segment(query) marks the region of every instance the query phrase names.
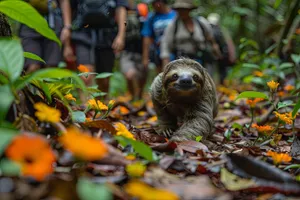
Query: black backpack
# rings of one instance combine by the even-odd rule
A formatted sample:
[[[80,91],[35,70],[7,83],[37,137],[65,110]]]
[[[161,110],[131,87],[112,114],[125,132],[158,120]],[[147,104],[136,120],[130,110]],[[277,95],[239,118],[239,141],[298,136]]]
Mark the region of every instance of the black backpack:
[[[77,17],[74,24],[75,28],[89,27],[92,28],[111,28],[115,26],[115,20],[114,20],[116,5],[116,1],[114,0],[79,0],[78,3]]]
[[[126,28],[126,42],[129,42],[141,39],[141,32],[140,34],[141,28],[141,23],[139,19],[139,17],[137,13],[131,13],[127,15]]]

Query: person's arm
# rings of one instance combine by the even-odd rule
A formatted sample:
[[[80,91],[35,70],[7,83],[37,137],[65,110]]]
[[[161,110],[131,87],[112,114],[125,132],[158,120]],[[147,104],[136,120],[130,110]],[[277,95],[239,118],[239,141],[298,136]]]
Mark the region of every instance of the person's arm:
[[[162,60],[162,67],[166,66],[170,61],[170,56],[172,51],[174,47],[174,38],[175,24],[175,20],[168,25],[164,31],[164,33],[161,40],[160,51],[160,57]]]
[[[112,45],[112,48],[117,52],[121,51],[124,47],[125,42],[126,26],[125,26],[127,14],[126,12],[126,8],[123,6],[118,6],[116,10],[116,21],[118,25],[118,32],[116,37]]]
[[[71,10],[70,1],[68,0],[60,0],[60,6],[62,11],[63,23],[64,25],[61,34],[60,38],[63,44],[66,45],[70,45],[71,29],[72,28],[71,21]]]

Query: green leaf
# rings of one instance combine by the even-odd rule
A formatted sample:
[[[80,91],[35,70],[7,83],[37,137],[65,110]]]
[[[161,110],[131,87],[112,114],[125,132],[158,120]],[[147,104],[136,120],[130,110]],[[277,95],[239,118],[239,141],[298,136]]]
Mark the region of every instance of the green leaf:
[[[234,123],[233,125],[232,123],[232,128],[241,130],[242,129],[242,125],[238,124],[239,123]]]
[[[52,95],[48,86],[48,85],[43,82],[44,81],[39,81],[39,85],[41,90],[42,90],[46,97],[48,102],[51,103],[52,103]]]
[[[24,57],[27,58],[34,60],[36,60],[44,63],[45,64],[47,63],[41,58],[37,55],[29,52],[24,52]]]
[[[10,0],[8,1],[0,1],[0,12],[3,13],[9,17],[28,26],[28,27],[32,28],[47,38],[56,42],[61,46],[61,42],[60,41],[53,30],[49,27],[47,21],[29,4],[23,1],[17,0]]]
[[[294,108],[292,112],[292,117],[295,117],[297,113],[300,108],[300,99],[299,99]]]
[[[273,7],[275,8],[273,9],[277,9],[281,3],[283,1],[281,0],[276,0]]]
[[[232,134],[232,132],[230,128],[228,129],[224,132],[224,137],[229,141]]]
[[[202,140],[203,136],[198,136],[194,139],[198,142],[200,142]]]
[[[16,176],[20,175],[21,170],[21,166],[17,163],[8,159],[2,159],[0,162],[0,167],[1,173],[2,175],[11,176]]]
[[[14,97],[11,91],[9,86],[7,85],[3,85],[1,86],[0,87],[0,118],[0,122],[4,120],[11,105],[14,100]]]
[[[3,71],[13,83],[21,74],[22,70],[23,70],[24,60],[23,52],[21,44],[19,40],[6,38],[0,38],[0,71]],[[1,1],[0,4],[2,3]]]
[[[259,98],[268,99],[267,95],[261,92],[251,91],[246,91],[241,93],[240,93],[235,100],[243,98]]]
[[[101,73],[99,74],[94,78],[99,79],[107,78],[113,75],[113,73],[103,72],[105,73]]]
[[[111,192],[109,187],[108,187],[104,184],[97,184],[92,182],[86,178],[81,177],[78,181],[76,186],[77,192],[78,195],[81,200],[102,200],[100,199],[107,200],[112,200],[113,198],[113,196]]]
[[[290,164],[292,165],[288,165],[288,166],[284,168],[284,170],[293,169],[298,168],[296,169],[300,168],[300,164]]]
[[[289,62],[284,62],[286,63],[282,63],[279,67],[280,70],[281,68],[281,70],[294,67],[294,64]]]
[[[142,142],[141,142],[126,138],[122,136],[115,136],[115,139],[123,146],[127,146],[125,145],[131,144],[135,151],[137,153],[141,156],[148,160],[148,161],[152,161],[154,160],[153,155],[152,149],[147,145]]]
[[[260,69],[260,68],[257,64],[245,63],[242,65],[242,67],[256,69]]]
[[[81,123],[85,122],[86,118],[86,116],[84,112],[80,111],[76,111],[72,112],[72,121],[75,123]]]
[[[0,127],[0,155],[2,155],[4,151],[4,150],[9,143],[12,139],[13,137],[17,135],[18,131],[16,130]]]
[[[287,101],[283,102],[278,102],[277,106],[277,110],[278,109],[286,107],[293,105],[293,101]]]
[[[294,64],[299,64],[300,62],[300,54],[296,55],[298,54],[292,54],[291,56],[292,60],[296,63]]]
[[[73,78],[82,90],[86,91],[86,87],[84,83],[77,75],[77,74],[71,71],[66,69],[56,68],[45,68],[47,69],[42,69],[35,72],[27,76],[22,80],[21,80],[14,86],[18,89],[21,89],[32,80],[35,79],[56,78],[65,78],[69,77]]]

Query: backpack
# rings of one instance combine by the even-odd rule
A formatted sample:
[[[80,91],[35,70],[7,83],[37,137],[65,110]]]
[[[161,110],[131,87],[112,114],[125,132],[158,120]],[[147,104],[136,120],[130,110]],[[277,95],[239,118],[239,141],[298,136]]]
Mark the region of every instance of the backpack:
[[[137,13],[131,13],[127,15],[126,28],[126,39],[125,37],[126,42],[134,41],[140,39],[141,39],[141,35],[140,31],[141,27],[141,22],[139,20]]]
[[[86,27],[87,26],[91,28],[111,28],[115,26],[115,22],[114,18],[115,14],[116,4],[115,0],[79,0],[78,6],[77,17],[76,23],[73,25],[78,28]]]
[[[194,18],[197,24],[198,24],[204,35],[205,41],[205,49],[200,49],[196,42],[191,35],[192,44],[195,45],[196,52],[192,55],[189,55],[183,52],[179,52],[176,48],[176,43],[177,45],[176,39],[176,35],[178,28],[179,19],[177,17],[175,20],[175,25],[173,35],[173,40],[174,47],[173,52],[176,57],[188,57],[194,59],[200,59],[202,63],[203,62],[210,63],[216,60],[216,59],[213,54],[212,49],[211,41],[209,38],[208,32],[205,27],[199,19],[195,18]]]

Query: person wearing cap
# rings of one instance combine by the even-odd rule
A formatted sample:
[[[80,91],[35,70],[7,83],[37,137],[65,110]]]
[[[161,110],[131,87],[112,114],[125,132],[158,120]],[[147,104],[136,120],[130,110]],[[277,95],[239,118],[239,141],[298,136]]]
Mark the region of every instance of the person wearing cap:
[[[170,56],[173,52],[176,58],[183,57],[187,57],[196,60],[208,69],[209,73],[212,74],[213,72],[213,67],[212,63],[216,60],[221,57],[221,54],[218,46],[213,37],[213,33],[209,23],[204,17],[191,17],[190,13],[192,10],[198,8],[194,5],[193,0],[176,0],[172,7],[173,9],[177,11],[178,17],[174,21],[169,24],[165,30],[164,34],[161,41],[162,41],[160,49],[161,51],[160,57],[164,67],[170,60]]]
[[[159,55],[160,53],[160,48],[161,40],[163,33],[165,29],[172,21],[176,16],[176,12],[168,6],[167,1],[168,0],[147,0],[146,3],[151,3],[154,10],[154,13],[149,13],[148,17],[143,26],[141,34],[142,34],[143,38],[143,51],[142,62],[144,67],[147,68],[149,63],[150,58],[149,54],[151,45],[153,45],[153,49],[152,62],[154,62],[157,68],[157,71],[160,72],[162,68],[162,63]]]

